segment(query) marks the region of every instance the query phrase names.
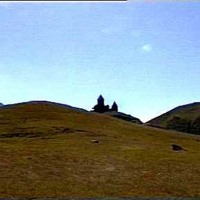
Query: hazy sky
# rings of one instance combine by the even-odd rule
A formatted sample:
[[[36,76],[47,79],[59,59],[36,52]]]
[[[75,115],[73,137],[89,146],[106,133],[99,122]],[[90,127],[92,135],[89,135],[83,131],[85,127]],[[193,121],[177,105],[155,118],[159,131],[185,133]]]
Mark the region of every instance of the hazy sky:
[[[106,103],[111,105],[114,100],[118,103],[120,111],[130,114],[145,121],[179,105],[199,101],[200,87],[200,2],[154,2],[150,0],[145,2],[109,3],[5,3],[0,3],[0,102],[6,104],[32,100],[46,100],[59,102],[90,110],[96,102],[97,97],[101,94],[105,97]]]

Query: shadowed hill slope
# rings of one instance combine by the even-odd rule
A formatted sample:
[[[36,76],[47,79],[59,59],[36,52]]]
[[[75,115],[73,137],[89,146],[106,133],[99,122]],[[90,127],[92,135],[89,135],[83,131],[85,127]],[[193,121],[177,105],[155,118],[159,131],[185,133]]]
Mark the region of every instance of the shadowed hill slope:
[[[199,180],[200,168],[200,137],[197,136],[154,128],[131,123],[100,114],[87,112],[58,104],[49,102],[29,102],[4,107],[0,108],[0,197],[100,197],[111,196],[115,197],[134,196],[200,196]],[[176,143],[185,149],[178,152],[172,150],[171,145]]]
[[[152,126],[169,129],[195,134],[200,134],[200,102],[196,102],[196,103],[189,104],[177,107],[147,122],[146,124]]]
[[[142,121],[139,119],[130,115],[120,112],[112,111],[108,111],[110,112],[106,112],[103,114],[110,116],[120,119],[134,123],[138,124],[142,124]]]

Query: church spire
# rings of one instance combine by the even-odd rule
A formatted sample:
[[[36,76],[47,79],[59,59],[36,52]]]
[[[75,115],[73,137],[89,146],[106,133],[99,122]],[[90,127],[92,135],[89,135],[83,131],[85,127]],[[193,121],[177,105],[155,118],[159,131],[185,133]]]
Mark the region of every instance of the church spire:
[[[115,111],[118,112],[118,106],[115,101],[114,102],[111,108],[111,111]]]

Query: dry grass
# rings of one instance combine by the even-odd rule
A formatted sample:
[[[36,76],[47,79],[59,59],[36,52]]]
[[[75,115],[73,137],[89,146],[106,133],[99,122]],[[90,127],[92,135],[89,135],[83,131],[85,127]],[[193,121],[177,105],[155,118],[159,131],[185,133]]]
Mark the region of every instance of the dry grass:
[[[30,103],[1,109],[0,110],[0,197],[77,197],[130,196],[200,196],[199,178],[200,174],[200,137],[196,136],[161,130],[140,125],[136,125],[106,116],[74,111],[54,105],[43,103]],[[172,142],[181,145],[188,151],[176,152],[171,150]],[[98,140],[100,143],[93,143],[92,140]]]
[[[174,117],[179,117],[179,118],[188,120],[192,122],[193,122],[198,118],[200,117],[200,102],[196,102],[196,103],[187,104],[182,106],[177,107],[149,121],[146,124],[155,126],[160,127],[166,128],[167,124],[168,121]]]

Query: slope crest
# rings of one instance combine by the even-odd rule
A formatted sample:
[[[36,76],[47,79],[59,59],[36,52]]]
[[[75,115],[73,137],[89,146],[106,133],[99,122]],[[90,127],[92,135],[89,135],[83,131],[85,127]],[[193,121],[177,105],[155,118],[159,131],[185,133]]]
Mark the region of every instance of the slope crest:
[[[200,134],[200,102],[196,102],[194,103],[188,104],[180,106],[177,107],[153,119],[145,123],[148,125],[161,128],[165,128],[180,131],[195,134]]]

